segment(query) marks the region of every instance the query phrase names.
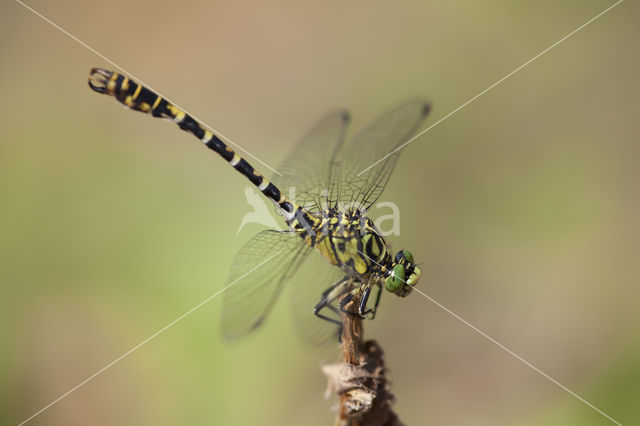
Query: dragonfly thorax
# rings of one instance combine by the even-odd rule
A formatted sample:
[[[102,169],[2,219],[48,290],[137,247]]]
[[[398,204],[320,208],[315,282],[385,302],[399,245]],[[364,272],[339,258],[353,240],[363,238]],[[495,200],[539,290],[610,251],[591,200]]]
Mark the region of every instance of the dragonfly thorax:
[[[338,266],[349,276],[361,283],[374,282],[380,285],[384,284],[385,289],[401,297],[409,294],[421,275],[421,270],[415,263],[411,253],[401,249],[395,256],[391,255],[389,246],[371,219],[366,216],[366,212],[356,209],[347,210],[343,212],[337,209],[328,209],[319,213],[312,213],[298,207],[293,219],[289,223],[292,229],[302,237],[308,245],[315,248],[332,264]]]
[[[366,216],[365,212],[355,209],[342,212],[337,209],[329,209],[319,213],[307,213],[312,223],[307,226],[300,224],[296,227],[292,227],[295,232],[307,234],[303,236],[307,244],[315,248],[332,264],[338,266],[344,270],[346,274],[361,282],[365,281],[373,275],[383,278],[387,275],[393,259],[389,251],[388,245],[372,221]]]

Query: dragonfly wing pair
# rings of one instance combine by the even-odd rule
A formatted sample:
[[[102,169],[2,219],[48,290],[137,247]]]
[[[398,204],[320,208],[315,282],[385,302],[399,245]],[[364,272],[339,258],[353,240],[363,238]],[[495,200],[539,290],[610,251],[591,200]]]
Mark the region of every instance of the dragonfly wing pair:
[[[283,176],[274,176],[271,181],[285,192],[289,192],[295,202],[312,212],[320,212],[329,207],[367,209],[378,199],[385,187],[400,154],[400,150],[393,152],[414,134],[429,112],[429,104],[422,100],[414,100],[403,104],[381,116],[344,146],[345,133],[349,118],[346,112],[338,111],[326,116],[301,140],[279,169]],[[314,343],[322,343],[335,337],[336,326],[313,317],[313,308],[319,299],[322,291],[341,279],[344,275],[340,268],[330,265],[322,256],[293,233],[267,230],[255,235],[238,253],[233,264],[229,282],[242,278],[224,292],[222,328],[224,336],[232,340],[245,336],[262,324],[287,284],[293,281],[291,297],[296,326],[304,339]],[[274,258],[251,273],[246,273],[275,254]]]
[[[243,337],[259,327],[266,318],[288,283],[296,283],[290,289],[290,296],[296,330],[301,337],[311,343],[320,345],[336,337],[336,326],[325,321],[319,321],[312,311],[323,289],[332,283],[337,282],[344,274],[339,268],[328,265],[325,259],[312,248],[304,244],[295,233],[286,231],[265,230],[252,237],[241,249],[235,257],[229,279],[231,284],[224,294],[222,321],[222,327],[225,338],[233,340]]]

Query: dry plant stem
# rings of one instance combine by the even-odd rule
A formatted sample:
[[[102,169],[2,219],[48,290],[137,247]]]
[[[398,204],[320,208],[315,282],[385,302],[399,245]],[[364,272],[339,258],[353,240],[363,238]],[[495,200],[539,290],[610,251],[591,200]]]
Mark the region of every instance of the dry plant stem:
[[[340,403],[336,419],[335,426],[403,426],[397,416],[391,409],[394,399],[390,391],[390,385],[386,378],[386,369],[384,365],[383,351],[375,341],[371,340],[363,343],[363,331],[362,320],[356,316],[343,313],[342,348],[342,363],[323,367],[323,371],[329,379],[329,388],[339,393]],[[347,310],[353,307],[347,306]]]
[[[362,344],[362,319],[353,315],[343,313],[343,328],[341,337],[342,343],[343,363],[359,367],[360,365],[360,355]],[[336,426],[359,426],[359,420],[347,417],[347,401],[350,396],[346,393],[340,393],[340,403],[338,415],[336,422]]]
[[[362,347],[362,334],[363,328],[362,323],[362,319],[356,316],[343,313],[343,327],[341,339],[342,339],[343,361],[344,362],[351,365],[359,366],[361,361],[360,359],[360,355]]]

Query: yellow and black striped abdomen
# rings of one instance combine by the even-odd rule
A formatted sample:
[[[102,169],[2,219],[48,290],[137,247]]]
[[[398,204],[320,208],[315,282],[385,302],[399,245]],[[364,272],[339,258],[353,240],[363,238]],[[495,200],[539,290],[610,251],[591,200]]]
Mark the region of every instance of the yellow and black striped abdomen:
[[[205,146],[217,153],[238,171],[246,177],[266,196],[278,205],[288,222],[294,220],[294,216],[300,208],[284,196],[279,189],[260,174],[244,159],[228,146],[217,136],[184,111],[151,90],[121,74],[97,68],[90,70],[89,85],[96,92],[112,96],[130,109],[150,114],[156,117],[172,120],[183,130],[192,134],[203,142]]]

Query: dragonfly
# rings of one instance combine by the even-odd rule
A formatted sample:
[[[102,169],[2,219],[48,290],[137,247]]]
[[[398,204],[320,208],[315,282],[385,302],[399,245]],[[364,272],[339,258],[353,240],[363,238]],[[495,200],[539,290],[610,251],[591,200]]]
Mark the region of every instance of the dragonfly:
[[[245,336],[262,326],[285,287],[292,283],[294,312],[301,334],[317,344],[340,336],[343,314],[372,319],[376,314],[383,289],[400,297],[407,297],[423,273],[409,250],[398,250],[394,257],[389,244],[367,214],[368,209],[378,200],[386,186],[400,155],[400,146],[416,132],[430,111],[430,103],[420,99],[410,100],[382,115],[345,143],[345,134],[350,118],[346,111],[341,110],[328,114],[306,134],[282,164],[277,174],[269,181],[219,137],[190,115],[153,91],[120,73],[94,67],[89,74],[89,87],[96,92],[114,97],[127,108],[171,121],[200,140],[205,146],[219,155],[254,185],[266,197],[274,203],[276,210],[286,220],[287,230],[263,230],[251,238],[238,252],[233,262],[224,295],[221,324],[224,337],[232,341]],[[288,197],[284,192],[285,188],[296,195]]]

